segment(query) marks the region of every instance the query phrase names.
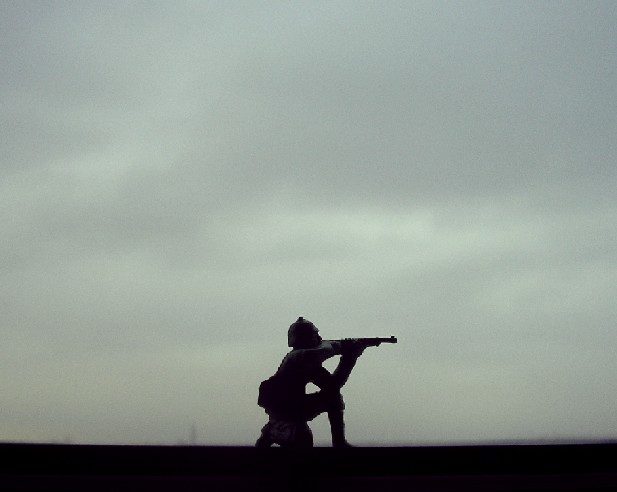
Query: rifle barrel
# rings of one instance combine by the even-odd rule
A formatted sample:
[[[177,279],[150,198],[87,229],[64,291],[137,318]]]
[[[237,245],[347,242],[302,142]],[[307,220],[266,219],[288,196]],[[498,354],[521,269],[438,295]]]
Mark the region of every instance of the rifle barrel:
[[[332,341],[340,342],[344,340],[353,340],[357,341],[371,344],[390,343],[398,343],[397,337],[393,336],[389,337],[385,337],[363,338],[350,338],[335,340],[329,340]]]
[[[393,336],[392,336],[388,338],[380,338],[380,341],[383,343],[396,343],[398,342],[397,337]]]

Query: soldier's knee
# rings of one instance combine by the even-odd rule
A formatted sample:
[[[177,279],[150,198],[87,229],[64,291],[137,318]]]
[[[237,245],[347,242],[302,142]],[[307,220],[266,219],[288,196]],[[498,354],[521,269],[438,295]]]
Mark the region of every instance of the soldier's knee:
[[[313,446],[313,435],[307,423],[299,421],[275,420],[270,420],[262,429],[262,434],[256,443],[256,447],[269,447],[275,444],[283,447],[304,448],[308,448]]]

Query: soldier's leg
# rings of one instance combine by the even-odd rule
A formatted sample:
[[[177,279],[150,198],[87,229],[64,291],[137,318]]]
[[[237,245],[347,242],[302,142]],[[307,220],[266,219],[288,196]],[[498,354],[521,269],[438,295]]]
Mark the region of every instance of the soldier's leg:
[[[307,420],[311,420],[321,413],[327,413],[331,431],[332,441],[333,447],[349,447],[345,435],[344,412],[345,405],[340,391],[336,390],[322,390],[309,396],[311,401],[310,405],[312,412],[310,416]]]
[[[343,412],[329,412],[328,416],[331,428],[332,442],[333,447],[339,448],[346,447],[351,447],[351,445],[347,442],[345,434],[345,428]]]
[[[341,394],[337,392],[337,395],[332,397],[331,401],[329,403],[329,408],[327,413],[330,425],[333,447],[348,447],[350,446],[346,439],[345,433],[344,412],[345,405]]]

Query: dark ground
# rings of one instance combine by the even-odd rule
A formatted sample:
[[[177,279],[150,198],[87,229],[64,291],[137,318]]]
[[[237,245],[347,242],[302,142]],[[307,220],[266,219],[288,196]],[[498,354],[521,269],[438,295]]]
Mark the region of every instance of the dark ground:
[[[307,451],[294,451],[277,448],[261,450],[249,447],[55,445],[37,444],[0,444],[0,490],[37,491],[125,491],[152,490],[195,491],[225,490],[276,491],[280,490],[351,491],[366,490],[387,491],[506,491],[617,490],[617,444],[605,444],[402,447],[370,447],[339,450],[318,447]]]

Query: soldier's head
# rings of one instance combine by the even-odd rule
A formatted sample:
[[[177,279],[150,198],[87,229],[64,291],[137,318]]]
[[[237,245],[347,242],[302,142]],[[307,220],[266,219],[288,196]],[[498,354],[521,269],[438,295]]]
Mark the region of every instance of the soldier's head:
[[[322,340],[318,330],[313,323],[300,316],[294,323],[290,325],[288,332],[288,346],[295,349],[310,348],[318,346]]]

